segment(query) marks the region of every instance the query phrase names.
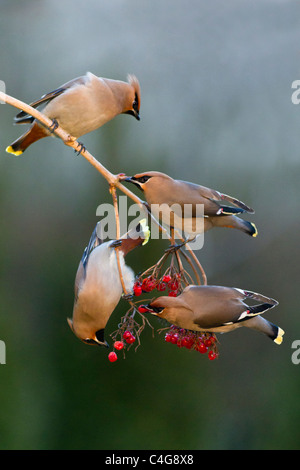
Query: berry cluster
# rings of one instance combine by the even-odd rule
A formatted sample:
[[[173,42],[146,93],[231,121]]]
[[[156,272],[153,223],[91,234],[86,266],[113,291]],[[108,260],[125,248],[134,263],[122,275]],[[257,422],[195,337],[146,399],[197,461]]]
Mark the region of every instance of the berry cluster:
[[[193,349],[203,354],[207,353],[210,360],[217,359],[218,355],[216,344],[216,339],[215,335],[203,332],[199,332],[183,329],[176,326],[172,325],[170,329],[165,336],[165,341],[178,346],[179,347],[184,347],[188,349]]]
[[[143,293],[148,293],[156,289],[161,292],[168,291],[168,295],[176,297],[180,293],[181,285],[181,277],[180,273],[174,273],[173,275],[167,274],[164,275],[160,278],[156,278],[153,274],[143,279],[137,279],[134,285],[133,290],[135,296],[139,296]]]
[[[128,330],[126,330],[123,334],[122,336],[124,341],[115,341],[113,345],[115,350],[119,351],[122,350],[126,346],[125,343],[129,345],[133,344],[136,340],[135,336]],[[113,362],[117,361],[118,357],[115,351],[111,351],[108,355],[109,362]]]

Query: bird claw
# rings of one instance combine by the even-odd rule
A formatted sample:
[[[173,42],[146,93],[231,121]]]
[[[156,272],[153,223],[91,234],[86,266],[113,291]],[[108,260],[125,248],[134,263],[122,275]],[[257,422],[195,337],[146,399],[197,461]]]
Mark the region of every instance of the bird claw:
[[[187,242],[184,242],[180,244],[176,244],[170,245],[170,247],[165,250],[165,253],[171,253],[175,252],[184,246]]]
[[[79,155],[86,150],[86,148],[84,144],[80,142],[78,142],[78,146],[77,149],[74,150],[77,155]],[[78,149],[79,147],[79,151]]]
[[[122,240],[115,240],[111,243],[110,247],[112,248],[116,248],[121,246],[122,244]]]
[[[132,295],[134,294],[124,294],[123,293],[122,298],[127,301],[132,301],[134,296]]]
[[[56,119],[52,119],[52,123],[50,127],[49,128],[50,132],[53,133],[59,126],[58,121]]]

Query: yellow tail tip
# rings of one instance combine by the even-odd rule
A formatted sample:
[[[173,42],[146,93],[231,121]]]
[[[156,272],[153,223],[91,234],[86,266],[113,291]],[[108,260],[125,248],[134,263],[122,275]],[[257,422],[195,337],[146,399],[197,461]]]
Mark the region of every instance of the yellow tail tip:
[[[20,150],[16,151],[11,147],[13,146],[9,146],[6,148],[6,152],[17,156],[21,155],[24,152]]]
[[[253,237],[255,238],[256,236],[257,238],[258,232],[256,225],[253,223],[251,223],[251,224],[255,231],[252,236]]]
[[[282,343],[283,339],[283,335],[285,334],[284,330],[282,330],[279,326],[278,330],[278,334],[276,338],[274,340],[275,343],[279,345]]]
[[[150,230],[147,224],[147,223],[146,219],[143,219],[139,222],[142,228],[143,233],[145,237],[144,242],[141,244],[143,245],[147,244],[148,240],[149,242],[150,234]]]

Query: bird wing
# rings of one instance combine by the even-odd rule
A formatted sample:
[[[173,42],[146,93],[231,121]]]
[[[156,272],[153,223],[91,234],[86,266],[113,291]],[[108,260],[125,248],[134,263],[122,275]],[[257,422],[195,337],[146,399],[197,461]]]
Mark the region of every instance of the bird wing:
[[[184,290],[181,295],[186,303],[194,313],[193,318],[194,324],[202,328],[206,328],[219,327],[229,322],[234,323],[239,319],[241,314],[247,310],[247,305],[243,303],[243,298],[246,296],[238,290],[232,288],[220,286],[190,286]]]
[[[102,239],[101,228],[101,224],[102,223],[98,222],[95,227],[93,231],[88,244],[84,251],[84,252],[81,259],[84,269],[85,269],[90,255],[93,250],[98,246],[102,244],[105,241]]]
[[[242,202],[237,199],[212,189],[199,185],[183,181],[180,181],[182,186],[185,204],[204,204],[204,216],[230,215],[245,212],[254,213],[254,210]],[[223,201],[229,202],[234,208],[223,204]],[[196,213],[192,215],[196,215]]]
[[[76,275],[75,279],[74,290],[74,298],[75,296],[74,305],[75,305],[78,299],[78,297],[79,291],[81,287],[82,281],[85,277],[85,271],[82,260],[80,261]]]
[[[100,222],[98,222],[95,227],[93,231],[88,244],[84,251],[80,262],[78,268],[75,279],[74,294],[75,292],[75,303],[77,300],[79,291],[82,283],[85,278],[86,272],[86,268],[90,254],[98,246],[105,242],[102,238],[101,231],[102,227]]]
[[[85,84],[88,76],[83,76],[74,79],[70,81],[58,88],[44,95],[38,100],[29,104],[31,107],[36,108],[41,105],[47,103],[75,85]],[[14,124],[19,124],[32,123],[34,120],[34,118],[24,111],[20,111],[14,119]]]
[[[219,327],[233,324],[248,320],[258,315],[261,315],[268,310],[278,305],[278,301],[256,293],[240,289],[218,286],[190,286],[190,289],[185,291],[181,295],[185,295],[185,300],[191,307],[194,313],[194,323],[200,327],[207,328]],[[251,299],[258,302],[263,302],[256,305],[248,305],[244,300]]]

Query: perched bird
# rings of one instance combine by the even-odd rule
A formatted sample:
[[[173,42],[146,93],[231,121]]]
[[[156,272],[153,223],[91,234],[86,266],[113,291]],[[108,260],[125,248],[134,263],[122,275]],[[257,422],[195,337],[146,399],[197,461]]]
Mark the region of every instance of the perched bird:
[[[281,344],[283,338],[284,332],[281,328],[271,323],[260,315],[279,304],[277,301],[259,294],[241,289],[218,286],[198,286],[190,285],[184,289],[182,293],[177,297],[162,296],[155,299],[148,304],[145,308],[151,313],[158,316],[179,327],[195,331],[205,331],[218,333],[227,332],[243,326],[262,332],[272,339],[277,344]],[[250,306],[244,301],[251,299],[262,303],[256,305]]]
[[[137,78],[132,75],[128,75],[128,83],[120,81],[98,77],[88,71],[86,75],[72,80],[53,91],[44,95],[38,100],[30,104],[35,108],[44,104],[43,114],[53,120],[53,129],[59,125],[73,137],[77,138],[102,126],[119,114],[124,113],[132,115],[139,121],[140,97],[140,87]],[[15,117],[15,124],[33,123],[28,131],[7,147],[6,151],[15,155],[20,155],[33,143],[40,139],[51,135],[50,131],[43,126],[31,116],[22,111]]]
[[[148,172],[129,177],[123,176],[121,180],[133,183],[143,191],[147,202],[153,215],[165,225],[179,229],[189,235],[193,235],[205,232],[214,227],[228,227],[240,230],[248,234],[253,237],[257,237],[257,230],[254,224],[237,217],[235,214],[248,213],[254,213],[253,209],[237,199],[212,189],[192,183],[174,179],[164,173],[153,171]],[[202,205],[204,213],[197,212],[198,205]],[[234,206],[229,206],[225,203],[231,203]]]
[[[120,300],[122,293],[122,287],[120,279],[116,254],[115,247],[118,247],[121,269],[124,282],[127,292],[131,294],[133,289],[135,275],[132,269],[125,264],[124,258],[126,254],[138,246],[146,244],[149,238],[149,231],[145,218],[139,222],[136,228],[129,231],[118,240],[111,240],[104,243],[99,232],[101,228],[99,221],[96,226],[90,239],[89,243],[84,252],[77,271],[75,282],[75,298],[72,319],[68,318],[69,326],[77,337],[87,344],[109,346],[104,338],[104,331],[107,323],[112,313]]]

